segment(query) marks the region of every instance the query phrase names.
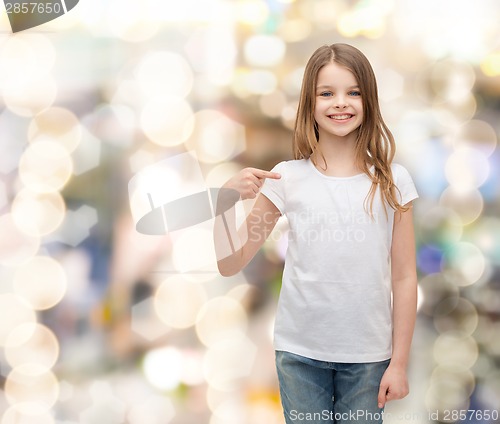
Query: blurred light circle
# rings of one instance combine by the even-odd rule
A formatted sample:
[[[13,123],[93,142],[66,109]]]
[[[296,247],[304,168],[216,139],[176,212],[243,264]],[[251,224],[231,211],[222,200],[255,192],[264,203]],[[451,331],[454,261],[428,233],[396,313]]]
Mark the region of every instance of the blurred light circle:
[[[264,95],[273,93],[276,89],[278,85],[278,81],[276,76],[272,71],[264,70],[256,70],[240,69],[233,79],[231,88],[235,95],[241,98],[247,98],[254,95]]]
[[[500,371],[497,366],[496,369],[492,370],[485,378],[478,387],[477,393],[479,398],[487,405],[491,405],[491,407],[497,407],[500,396]]]
[[[173,347],[162,347],[150,351],[144,356],[143,363],[143,371],[148,382],[155,387],[161,390],[168,390],[176,388],[180,384],[183,368],[183,356],[181,351]]]
[[[489,156],[494,152],[497,146],[497,136],[494,128],[487,122],[480,120],[472,120],[462,125],[458,131],[455,141],[455,147],[468,147],[473,148],[479,151],[484,155]]]
[[[155,311],[159,318],[166,324],[171,327],[180,329],[192,326],[196,323],[197,315],[207,300],[207,295],[205,289],[201,284],[190,281],[182,277],[182,275],[178,275],[169,278],[161,283],[156,292],[154,298]]]
[[[42,140],[54,141],[64,147],[70,153],[74,151],[82,139],[82,130],[77,117],[69,110],[59,107],[51,107],[42,111],[33,117],[28,129],[28,137],[31,142]]]
[[[193,130],[194,121],[193,112],[189,104],[183,99],[179,97],[169,96],[163,96],[149,100],[144,107],[141,113],[140,120],[141,127],[148,138],[153,142],[161,146],[175,146],[180,144],[187,140],[191,134]]]
[[[480,221],[476,221],[471,231],[471,240],[475,245],[479,247],[493,264],[500,266],[500,219],[494,216],[483,216]]]
[[[442,249],[432,244],[424,244],[419,246],[417,253],[417,268],[425,274],[429,274],[441,271],[441,265],[443,254]]]
[[[452,385],[457,387],[461,387],[465,389],[465,393],[469,396],[473,393],[475,386],[475,377],[473,373],[469,368],[457,366],[452,367],[440,365],[435,368],[432,373],[430,381],[431,385],[435,383],[448,382]]]
[[[17,81],[8,85],[3,91],[4,101],[7,107],[16,114],[23,116],[33,116],[52,105],[56,99],[57,91],[57,85],[53,78],[48,76],[42,76],[28,81]]]
[[[493,77],[500,75],[500,51],[496,51],[498,52],[493,52],[485,56],[481,64],[481,69],[486,76]]]
[[[471,368],[477,360],[478,354],[478,346],[476,341],[469,335],[454,331],[443,333],[438,336],[434,344],[433,351],[434,358],[439,365],[454,367],[460,367]]]
[[[420,237],[423,243],[440,246],[459,241],[462,235],[463,231],[462,221],[456,212],[451,209],[442,207],[432,207],[425,211],[424,211],[420,219],[420,225],[418,229],[420,233]]]
[[[246,146],[245,127],[217,110],[201,110],[195,114],[195,124],[194,131],[190,138],[185,143],[187,149],[194,151],[198,160],[207,163],[214,163],[223,162],[245,151]]]
[[[229,399],[233,397],[235,392],[226,391],[213,387],[215,386],[208,385],[206,392],[206,402],[208,409],[212,412],[216,410],[218,406],[225,402]]]
[[[294,130],[296,118],[296,114],[298,109],[298,103],[288,103],[283,109],[281,115],[281,121],[284,126],[290,130]]]
[[[453,114],[451,110],[445,108],[441,108],[433,107],[430,112],[435,120],[436,128],[431,129],[435,132],[440,132],[440,127],[444,130],[443,132],[445,136],[443,140],[446,146],[452,146],[453,142],[448,143],[448,134],[455,134],[456,130],[464,121],[459,120],[455,114]]]
[[[273,93],[276,89],[278,82],[276,77],[274,73],[270,71],[260,70],[253,70],[249,72],[242,75],[243,80],[241,84],[242,84],[244,90],[251,94],[263,95]]]
[[[260,25],[265,23],[269,16],[269,9],[267,5],[264,1],[260,0],[240,0],[240,1],[233,3],[234,7],[234,18],[243,24],[252,25]]]
[[[244,306],[248,304],[248,299],[254,296],[252,295],[257,295],[255,286],[245,283],[241,284],[238,284],[230,289],[225,296],[232,298],[237,301]]]
[[[171,422],[175,415],[175,409],[170,399],[163,395],[158,394],[148,396],[145,400],[132,404],[127,417],[129,424],[167,424]]]
[[[462,123],[471,120],[477,112],[477,103],[476,99],[472,93],[469,93],[469,95],[459,103],[443,103],[440,101],[434,101],[432,107],[434,111],[439,114],[443,114],[447,111],[451,112],[458,123]]]
[[[15,82],[28,81],[48,73],[54,67],[56,56],[56,51],[49,38],[41,34],[26,33],[22,34],[17,33],[15,37],[6,38],[0,46],[0,59],[2,66],[0,69],[0,86],[6,86]]]
[[[51,308],[60,302],[66,293],[67,287],[67,276],[61,264],[53,258],[45,256],[35,256],[18,269],[15,274],[13,284],[14,291],[28,302],[34,310],[45,310]]]
[[[246,336],[235,338],[228,338],[220,341],[212,345],[205,354],[203,361],[203,371],[206,381],[211,387],[228,392],[236,389],[238,381],[244,377],[248,377],[252,371],[254,363],[257,347]]]
[[[443,269],[448,269],[459,272],[463,278],[456,281],[457,284],[461,286],[465,286],[473,284],[479,280],[485,271],[486,267],[486,259],[484,255],[478,247],[471,243],[465,242],[459,242],[450,247],[445,253],[443,264]]]
[[[493,322],[490,327],[489,330],[491,337],[485,341],[482,345],[485,351],[494,358],[500,356],[500,339],[497,335],[500,330],[500,322]],[[494,312],[498,311],[498,302],[497,307]]]
[[[424,294],[420,286],[417,286],[417,313],[419,312],[424,302]]]
[[[436,143],[434,139],[443,132],[442,124],[438,122],[438,114],[435,110],[417,111],[412,110],[403,113],[395,129],[395,136],[402,141],[397,148],[401,148],[404,157],[420,157],[424,156],[431,161],[429,166],[421,169],[422,174],[433,181],[440,181],[442,172],[441,167],[442,157],[447,153],[440,144]],[[382,79],[381,84],[391,85],[390,76],[386,79]],[[426,185],[423,187],[428,189]]]
[[[486,156],[474,148],[464,147],[456,149],[449,157],[445,166],[445,171],[446,177],[450,184],[457,187],[457,190],[465,190],[478,187],[484,183],[488,177],[490,170],[489,163]]]
[[[36,192],[45,193],[61,190],[71,177],[73,169],[73,162],[67,150],[59,144],[52,141],[41,141],[36,143],[29,145],[21,157],[19,165],[19,175],[21,180],[27,187]]]
[[[484,204],[483,198],[479,190],[474,188],[466,190],[461,190],[460,187],[454,186],[449,186],[441,195],[439,204],[444,207],[455,211],[461,219],[463,225],[468,225],[475,221],[480,217],[483,210]]]
[[[28,40],[22,37],[10,37],[2,43],[0,50],[0,58],[3,64],[0,70],[1,85],[5,86],[14,79],[21,79],[25,80],[31,78],[36,69],[36,53],[29,43]]]
[[[284,42],[291,43],[300,41],[305,39],[309,36],[312,31],[312,25],[308,20],[300,18],[292,19],[287,19],[282,23],[278,29],[278,33],[280,37]]]
[[[229,85],[233,77],[233,72],[238,51],[231,26],[212,26],[204,28],[200,28],[194,31],[185,45],[184,49],[189,60],[194,69],[198,74],[194,84],[197,84],[196,92],[197,96],[205,97],[210,91],[210,85],[219,86],[224,86]]]
[[[59,192],[43,193],[38,193],[27,189],[22,189],[16,196],[12,204],[12,216],[19,229],[29,235],[36,236],[46,235],[56,230],[60,225],[64,219],[66,210],[64,200]]]
[[[204,382],[203,369],[202,363],[203,359],[202,354],[194,350],[192,351],[187,350],[183,352],[183,371],[181,377],[181,382],[187,385],[193,386],[201,384]]]
[[[4,208],[8,203],[7,193],[6,184],[2,181],[0,181],[0,210]]]
[[[404,91],[405,81],[403,76],[398,72],[394,69],[390,68],[385,68],[378,78],[378,82],[380,94],[380,101],[386,102],[390,104],[403,95]]]
[[[300,93],[302,83],[305,70],[305,67],[299,67],[294,69],[287,74],[282,78],[280,78],[280,87],[284,90],[285,94],[291,97],[298,98]],[[296,102],[298,106],[298,101],[296,101]]]
[[[19,296],[8,293],[0,294],[0,346],[5,346],[8,337],[11,331],[22,324],[31,324],[36,322],[36,315],[32,308],[28,305],[26,301]]]
[[[273,93],[262,95],[259,101],[259,105],[262,112],[266,115],[272,118],[279,118],[283,110],[287,103],[287,99],[284,93],[279,90],[275,90]]]
[[[152,207],[149,197],[151,197],[154,207],[159,207],[163,204],[172,201],[180,194],[179,187],[182,187],[183,177],[178,171],[172,167],[166,166],[163,162],[152,162],[150,165],[141,170],[134,178],[129,181],[129,187],[130,206],[135,222],[151,211]],[[150,158],[153,161],[154,157]]]
[[[47,369],[52,368],[55,364],[59,355],[59,346],[57,338],[51,330],[45,326],[37,323],[28,323],[17,326],[13,329],[6,338],[5,347],[5,356],[7,361],[12,368],[27,364],[35,364]]]
[[[206,183],[208,187],[221,187],[225,183],[232,177],[242,169],[242,166],[236,162],[231,161],[227,161],[220,164],[216,165],[210,169],[206,176]]]
[[[148,97],[156,97],[160,92],[163,95],[169,95],[183,97],[187,96],[191,90],[193,85],[193,73],[187,61],[180,55],[175,53],[163,51],[146,54],[139,64],[136,70],[136,77],[142,92]]]
[[[455,420],[451,420],[450,411],[468,410],[469,406],[469,398],[467,388],[457,384],[456,379],[443,378],[439,379],[435,378],[428,387],[425,397],[425,403],[427,410],[438,414],[438,420],[442,422],[455,422]]]
[[[116,106],[122,106],[130,108],[135,115],[136,113],[147,99],[144,99],[140,90],[138,82],[135,80],[130,78],[118,79],[114,88],[107,93],[107,100],[109,99],[109,105]],[[103,105],[105,108],[106,104]]]
[[[244,99],[249,98],[252,94],[249,89],[247,79],[251,71],[247,68],[238,68],[234,73],[231,83],[231,89],[235,96]]]
[[[340,34],[345,37],[354,37],[358,35],[361,31],[360,24],[356,18],[356,14],[350,11],[348,11],[339,16],[337,24],[337,28]]]
[[[491,285],[486,285],[481,291],[477,293],[475,300],[482,312],[491,316],[495,314],[500,308],[500,292],[492,287]],[[498,321],[499,329],[500,327],[500,321]]]
[[[21,412],[27,415],[34,415],[43,414],[49,411],[58,400],[59,390],[59,384],[57,379],[53,373],[48,369],[42,366],[35,364],[23,364],[13,369],[6,378],[4,391],[7,399],[10,404],[16,404],[17,409]]]
[[[337,28],[340,34],[346,37],[353,37],[362,34],[370,38],[377,38],[383,35],[385,31],[385,26],[384,17],[375,13],[377,9],[370,8],[360,9],[357,8],[341,14],[338,19]]]
[[[478,325],[473,335],[475,339],[479,345],[485,345],[491,340],[495,338],[496,331],[500,328],[497,324],[491,317],[483,315],[478,316]],[[482,310],[482,301],[478,302],[478,307]],[[487,293],[487,295],[493,295],[493,293]],[[484,352],[480,356],[484,356]]]
[[[459,290],[456,284],[448,280],[440,273],[426,275],[426,276],[419,280],[418,286],[422,291],[422,295],[424,299],[420,310],[428,316],[434,316],[437,306],[441,304],[443,301],[447,300],[448,304],[455,304],[458,302],[459,294]]]
[[[249,65],[259,67],[276,66],[282,61],[286,50],[286,44],[279,37],[272,35],[264,35],[260,34],[258,35],[254,35],[247,39],[244,46],[244,55],[246,60]]]
[[[109,29],[113,35],[129,42],[139,42],[148,40],[156,34],[160,26],[158,22],[154,18],[152,12],[154,5],[151,0],[143,0],[139,3],[133,0],[111,0],[109,5],[106,9],[108,14],[104,27]]]
[[[131,328],[133,332],[141,336],[144,340],[153,341],[158,339],[172,330],[162,322],[154,310],[154,296],[148,297],[141,301],[139,301],[132,306],[131,313]],[[119,345],[120,351],[127,348],[129,342],[126,340],[116,340]],[[139,290],[144,290],[149,292],[150,289],[143,286],[144,288]],[[115,349],[118,347],[115,343]],[[147,295],[144,292],[144,297]]]
[[[55,422],[51,412],[46,412],[39,414],[37,413],[33,414],[33,411],[27,411],[25,405],[21,404],[14,404],[6,410],[2,417],[1,424],[55,424]]]
[[[123,148],[131,146],[134,142],[137,131],[137,125],[138,118],[134,110],[127,105],[119,104],[112,105],[112,104],[105,103],[98,106],[89,114],[84,117],[84,125],[98,135],[97,144],[101,141]],[[84,131],[85,136],[84,143],[89,143],[89,138],[94,136],[88,131]],[[84,154],[83,152],[91,149],[86,149],[82,146],[77,152]]]
[[[439,332],[442,333],[453,331],[459,332],[463,334],[472,335],[478,325],[478,313],[474,305],[469,301],[463,298],[453,299],[447,298],[436,306],[434,318],[434,325]]]
[[[196,332],[200,340],[204,345],[209,347],[219,342],[230,339],[235,339],[243,337],[246,331],[248,318],[245,311],[239,302],[228,297],[216,297],[206,303],[200,311],[197,318],[196,327]]]
[[[443,60],[433,64],[430,74],[430,80],[431,86],[434,92],[441,100],[453,103],[460,103],[466,101],[475,82],[475,72],[471,65],[464,61],[447,60]]]
[[[254,418],[249,413],[250,408],[242,398],[233,397],[228,399],[227,398],[216,407],[211,416],[208,424],[228,424],[238,422],[241,418],[242,414],[248,419]],[[267,423],[270,421],[261,421]]]
[[[213,232],[207,229],[197,228],[189,228],[175,237],[172,250],[172,261],[176,269],[182,272],[190,271],[203,268],[216,262],[213,244]]]
[[[15,266],[20,265],[36,254],[40,245],[40,239],[29,235],[19,229],[14,220],[12,214],[5,214],[0,216],[0,264],[7,266]]]
[[[282,411],[278,408],[276,408],[276,396],[275,392],[266,390],[257,390],[252,397],[253,401],[248,410],[248,415],[256,422],[277,423],[281,422],[283,415]]]
[[[484,380],[493,372],[495,368],[494,361],[491,356],[483,352],[483,353],[479,355],[478,359],[472,369],[472,371],[478,380]],[[482,325],[480,323],[479,327]]]

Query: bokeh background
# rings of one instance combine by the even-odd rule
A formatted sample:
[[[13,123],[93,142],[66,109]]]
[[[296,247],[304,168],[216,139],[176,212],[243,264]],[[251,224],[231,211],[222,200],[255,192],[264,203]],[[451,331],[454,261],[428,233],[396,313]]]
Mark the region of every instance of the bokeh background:
[[[388,404],[386,422],[499,422],[500,401],[500,154],[497,143],[500,125],[500,3],[489,0],[314,0],[81,0],[75,9],[53,22],[13,35],[4,8],[0,14],[0,416],[1,424],[193,424],[283,424],[272,347],[272,330],[286,244],[286,223],[282,220],[250,265],[239,275],[227,279],[216,275],[210,221],[161,236],[138,234],[134,225],[149,209],[181,194],[219,186],[245,165],[270,170],[278,161],[291,158],[291,136],[303,69],[308,58],[319,45],[345,41],[365,52],[376,72],[383,114],[397,141],[396,161],[410,169],[420,195],[414,206],[418,256],[419,311],[409,371],[411,392],[406,399]],[[252,205],[246,200],[240,210],[243,215]],[[476,410],[461,417],[459,410]]]

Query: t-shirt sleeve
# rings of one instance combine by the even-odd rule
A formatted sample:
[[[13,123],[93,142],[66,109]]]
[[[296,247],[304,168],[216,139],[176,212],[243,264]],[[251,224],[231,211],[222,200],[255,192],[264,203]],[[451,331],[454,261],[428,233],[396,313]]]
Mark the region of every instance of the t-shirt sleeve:
[[[413,200],[419,197],[419,196],[412,178],[406,168],[398,164],[394,164],[394,176],[395,183],[399,191],[397,194],[401,205],[404,205]]]
[[[283,161],[274,166],[271,170],[271,172],[276,172],[281,174],[281,179],[276,179],[266,178],[260,192],[270,200],[278,209],[282,215],[285,213],[285,177],[284,173],[286,165],[286,161]]]

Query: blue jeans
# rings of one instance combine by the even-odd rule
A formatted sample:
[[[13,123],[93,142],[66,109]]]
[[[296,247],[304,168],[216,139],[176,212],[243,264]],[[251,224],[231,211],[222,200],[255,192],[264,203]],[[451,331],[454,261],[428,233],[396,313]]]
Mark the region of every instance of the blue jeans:
[[[381,424],[383,420],[383,408],[378,408],[378,392],[381,379],[391,359],[379,362],[363,363],[340,363],[320,361],[283,351],[276,351],[276,364],[279,382],[281,400],[287,424],[347,424]]]

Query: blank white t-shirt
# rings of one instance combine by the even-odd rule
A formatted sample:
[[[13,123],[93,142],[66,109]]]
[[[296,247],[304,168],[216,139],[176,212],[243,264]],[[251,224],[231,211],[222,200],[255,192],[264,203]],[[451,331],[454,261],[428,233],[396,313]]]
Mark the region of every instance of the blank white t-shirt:
[[[288,245],[274,331],[274,349],[291,352],[314,359],[332,362],[372,362],[385,360],[391,357],[392,327],[390,254],[394,216],[394,210],[387,205],[385,214],[379,192],[375,194],[372,219],[362,206],[372,183],[366,173],[348,177],[333,177],[322,174],[309,159],[281,161],[271,171],[281,173],[281,179],[266,179],[261,191],[286,217],[289,224]],[[402,165],[391,164],[394,181],[400,192],[399,200],[403,205],[418,197],[412,178]]]

